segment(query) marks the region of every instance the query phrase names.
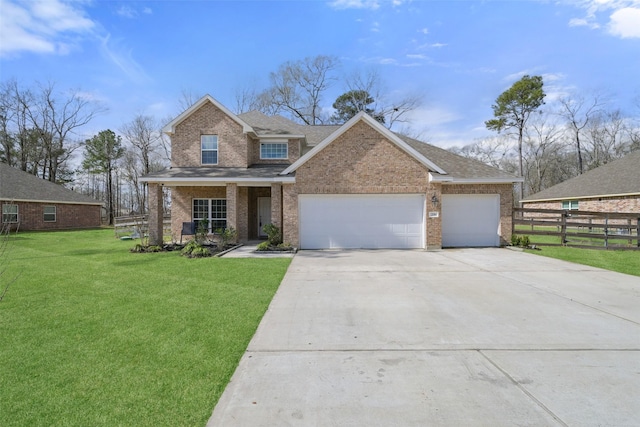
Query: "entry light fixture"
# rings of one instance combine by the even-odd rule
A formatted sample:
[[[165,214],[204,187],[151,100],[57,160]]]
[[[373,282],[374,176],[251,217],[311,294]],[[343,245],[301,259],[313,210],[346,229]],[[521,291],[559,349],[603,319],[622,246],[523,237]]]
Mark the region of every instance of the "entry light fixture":
[[[436,208],[438,207],[439,201],[437,195],[434,193],[431,198],[431,202],[433,207]]]

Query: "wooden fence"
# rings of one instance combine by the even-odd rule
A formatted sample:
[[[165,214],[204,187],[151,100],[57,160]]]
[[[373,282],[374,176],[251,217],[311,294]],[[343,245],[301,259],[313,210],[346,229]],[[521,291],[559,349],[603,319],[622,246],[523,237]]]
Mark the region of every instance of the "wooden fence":
[[[114,232],[116,239],[125,236],[132,236],[136,237],[139,235],[143,235],[148,233],[148,215],[132,215],[128,216],[123,216],[114,218]],[[163,235],[171,235],[171,218],[168,214],[163,217]]]
[[[596,249],[611,249],[640,250],[639,232],[640,228],[640,213],[616,213],[592,212],[573,210],[560,210],[513,208],[513,233],[519,235],[529,235],[531,245],[541,246],[566,246]]]

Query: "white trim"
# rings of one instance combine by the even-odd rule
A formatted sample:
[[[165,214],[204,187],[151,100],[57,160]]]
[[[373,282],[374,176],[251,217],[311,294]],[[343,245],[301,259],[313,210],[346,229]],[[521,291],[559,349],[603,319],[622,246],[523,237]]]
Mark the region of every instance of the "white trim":
[[[524,179],[519,177],[507,178],[457,178],[449,176],[439,177],[429,173],[429,182],[440,183],[444,185],[449,184],[503,184],[519,182],[524,182]]]
[[[261,140],[264,139],[279,139],[287,142],[292,139],[302,139],[306,138],[306,135],[302,134],[260,134],[256,136]],[[276,142],[278,141],[274,141],[272,142]]]
[[[364,121],[412,157],[428,168],[442,174],[446,174],[446,172],[407,144],[401,139],[370,116],[364,112],[359,113],[313,148],[313,149],[300,158],[280,174],[284,176],[293,172],[312,158],[329,144],[345,133],[357,123],[362,120]]]
[[[253,184],[290,183],[295,183],[295,177],[285,177],[263,178],[250,177],[246,178],[227,178],[223,177],[205,178],[201,177],[193,178],[172,178],[146,177],[139,180],[143,182],[155,183],[167,186],[197,186],[195,185],[209,186],[226,185],[226,183],[237,183],[243,186],[249,186]]]
[[[224,106],[208,94],[200,99],[190,107],[166,125],[162,130],[166,135],[173,135],[175,131],[175,127],[204,105],[206,102],[210,102],[237,123],[242,126],[244,134],[254,132],[253,128]]]
[[[54,205],[49,205],[44,205],[43,208],[43,222],[54,223],[52,222],[57,222],[57,207]],[[54,218],[53,220],[47,220],[45,219],[46,215],[47,215],[46,211],[46,208],[53,208],[54,210],[53,214]],[[51,216],[51,213],[47,214]]]

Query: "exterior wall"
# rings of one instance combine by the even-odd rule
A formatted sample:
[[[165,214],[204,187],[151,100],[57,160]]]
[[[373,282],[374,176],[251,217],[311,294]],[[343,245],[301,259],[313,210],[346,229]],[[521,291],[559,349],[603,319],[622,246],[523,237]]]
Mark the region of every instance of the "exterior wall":
[[[442,248],[442,214],[441,210],[442,190],[442,184],[438,183],[431,183],[426,199],[426,212],[427,210],[426,219],[427,224],[426,233],[426,250],[438,250]],[[436,205],[434,206],[431,199],[434,195],[438,201]],[[429,217],[429,213],[433,213],[433,212],[437,213],[437,216]]]
[[[193,167],[197,166],[212,167],[248,167],[248,137],[244,134],[241,126],[211,103],[207,102],[182,122],[176,126],[174,134],[171,138],[172,156],[171,165],[175,167]],[[218,165],[201,165],[201,144],[200,137],[205,134],[218,135]]]
[[[634,213],[640,213],[640,197],[635,196],[633,197],[601,198],[599,199],[587,199],[579,200],[578,209],[580,211],[603,212]],[[562,201],[556,201],[554,202],[539,202],[533,203],[524,202],[522,207],[533,209],[547,209],[562,210]],[[529,216],[536,215],[534,214],[529,214]]]
[[[283,207],[284,241],[299,247],[298,194],[427,194],[430,188],[427,168],[403,151],[368,124],[359,122],[303,165],[296,170],[296,185],[283,185]],[[427,247],[440,245],[435,242],[426,242]]]
[[[51,230],[72,229],[91,228],[101,226],[101,205],[86,205],[54,203],[16,202],[12,202],[0,201],[0,205],[5,204],[11,204],[18,205],[19,230]],[[56,206],[56,222],[44,222],[44,206]]]
[[[260,141],[257,139],[249,139],[249,164],[291,164],[298,160],[300,156],[300,139],[294,139],[288,140],[288,159],[260,159]]]
[[[152,182],[148,187],[149,201],[149,215],[148,219],[149,239],[149,245],[163,245],[163,190],[161,186]]]
[[[187,222],[191,221],[192,215],[192,200],[195,198],[226,198],[226,187],[222,186],[216,187],[172,187],[172,194],[171,217],[171,232],[173,241],[179,241],[182,228],[182,222]]]
[[[442,194],[499,194],[500,198],[500,227],[501,245],[506,245],[510,244],[513,220],[512,216],[513,212],[513,186],[510,182],[509,184],[447,184],[442,186]]]

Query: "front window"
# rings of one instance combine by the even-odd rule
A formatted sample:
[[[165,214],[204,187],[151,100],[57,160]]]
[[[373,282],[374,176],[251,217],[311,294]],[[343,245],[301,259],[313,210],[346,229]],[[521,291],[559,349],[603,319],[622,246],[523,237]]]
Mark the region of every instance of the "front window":
[[[574,201],[563,201],[562,204],[562,209],[565,210],[577,210],[579,209],[577,200],[572,200]]]
[[[214,165],[218,163],[218,139],[217,135],[201,135],[201,164],[205,165],[209,164]]]
[[[10,204],[2,204],[2,222],[7,223],[18,223],[18,205]]]
[[[288,143],[260,143],[260,159],[288,159]]]
[[[56,206],[44,206],[44,222],[56,222]]]
[[[227,226],[227,212],[226,199],[193,199],[193,220],[196,224],[196,228],[199,222],[203,220],[207,221],[209,232],[214,232],[219,229],[225,229]]]

